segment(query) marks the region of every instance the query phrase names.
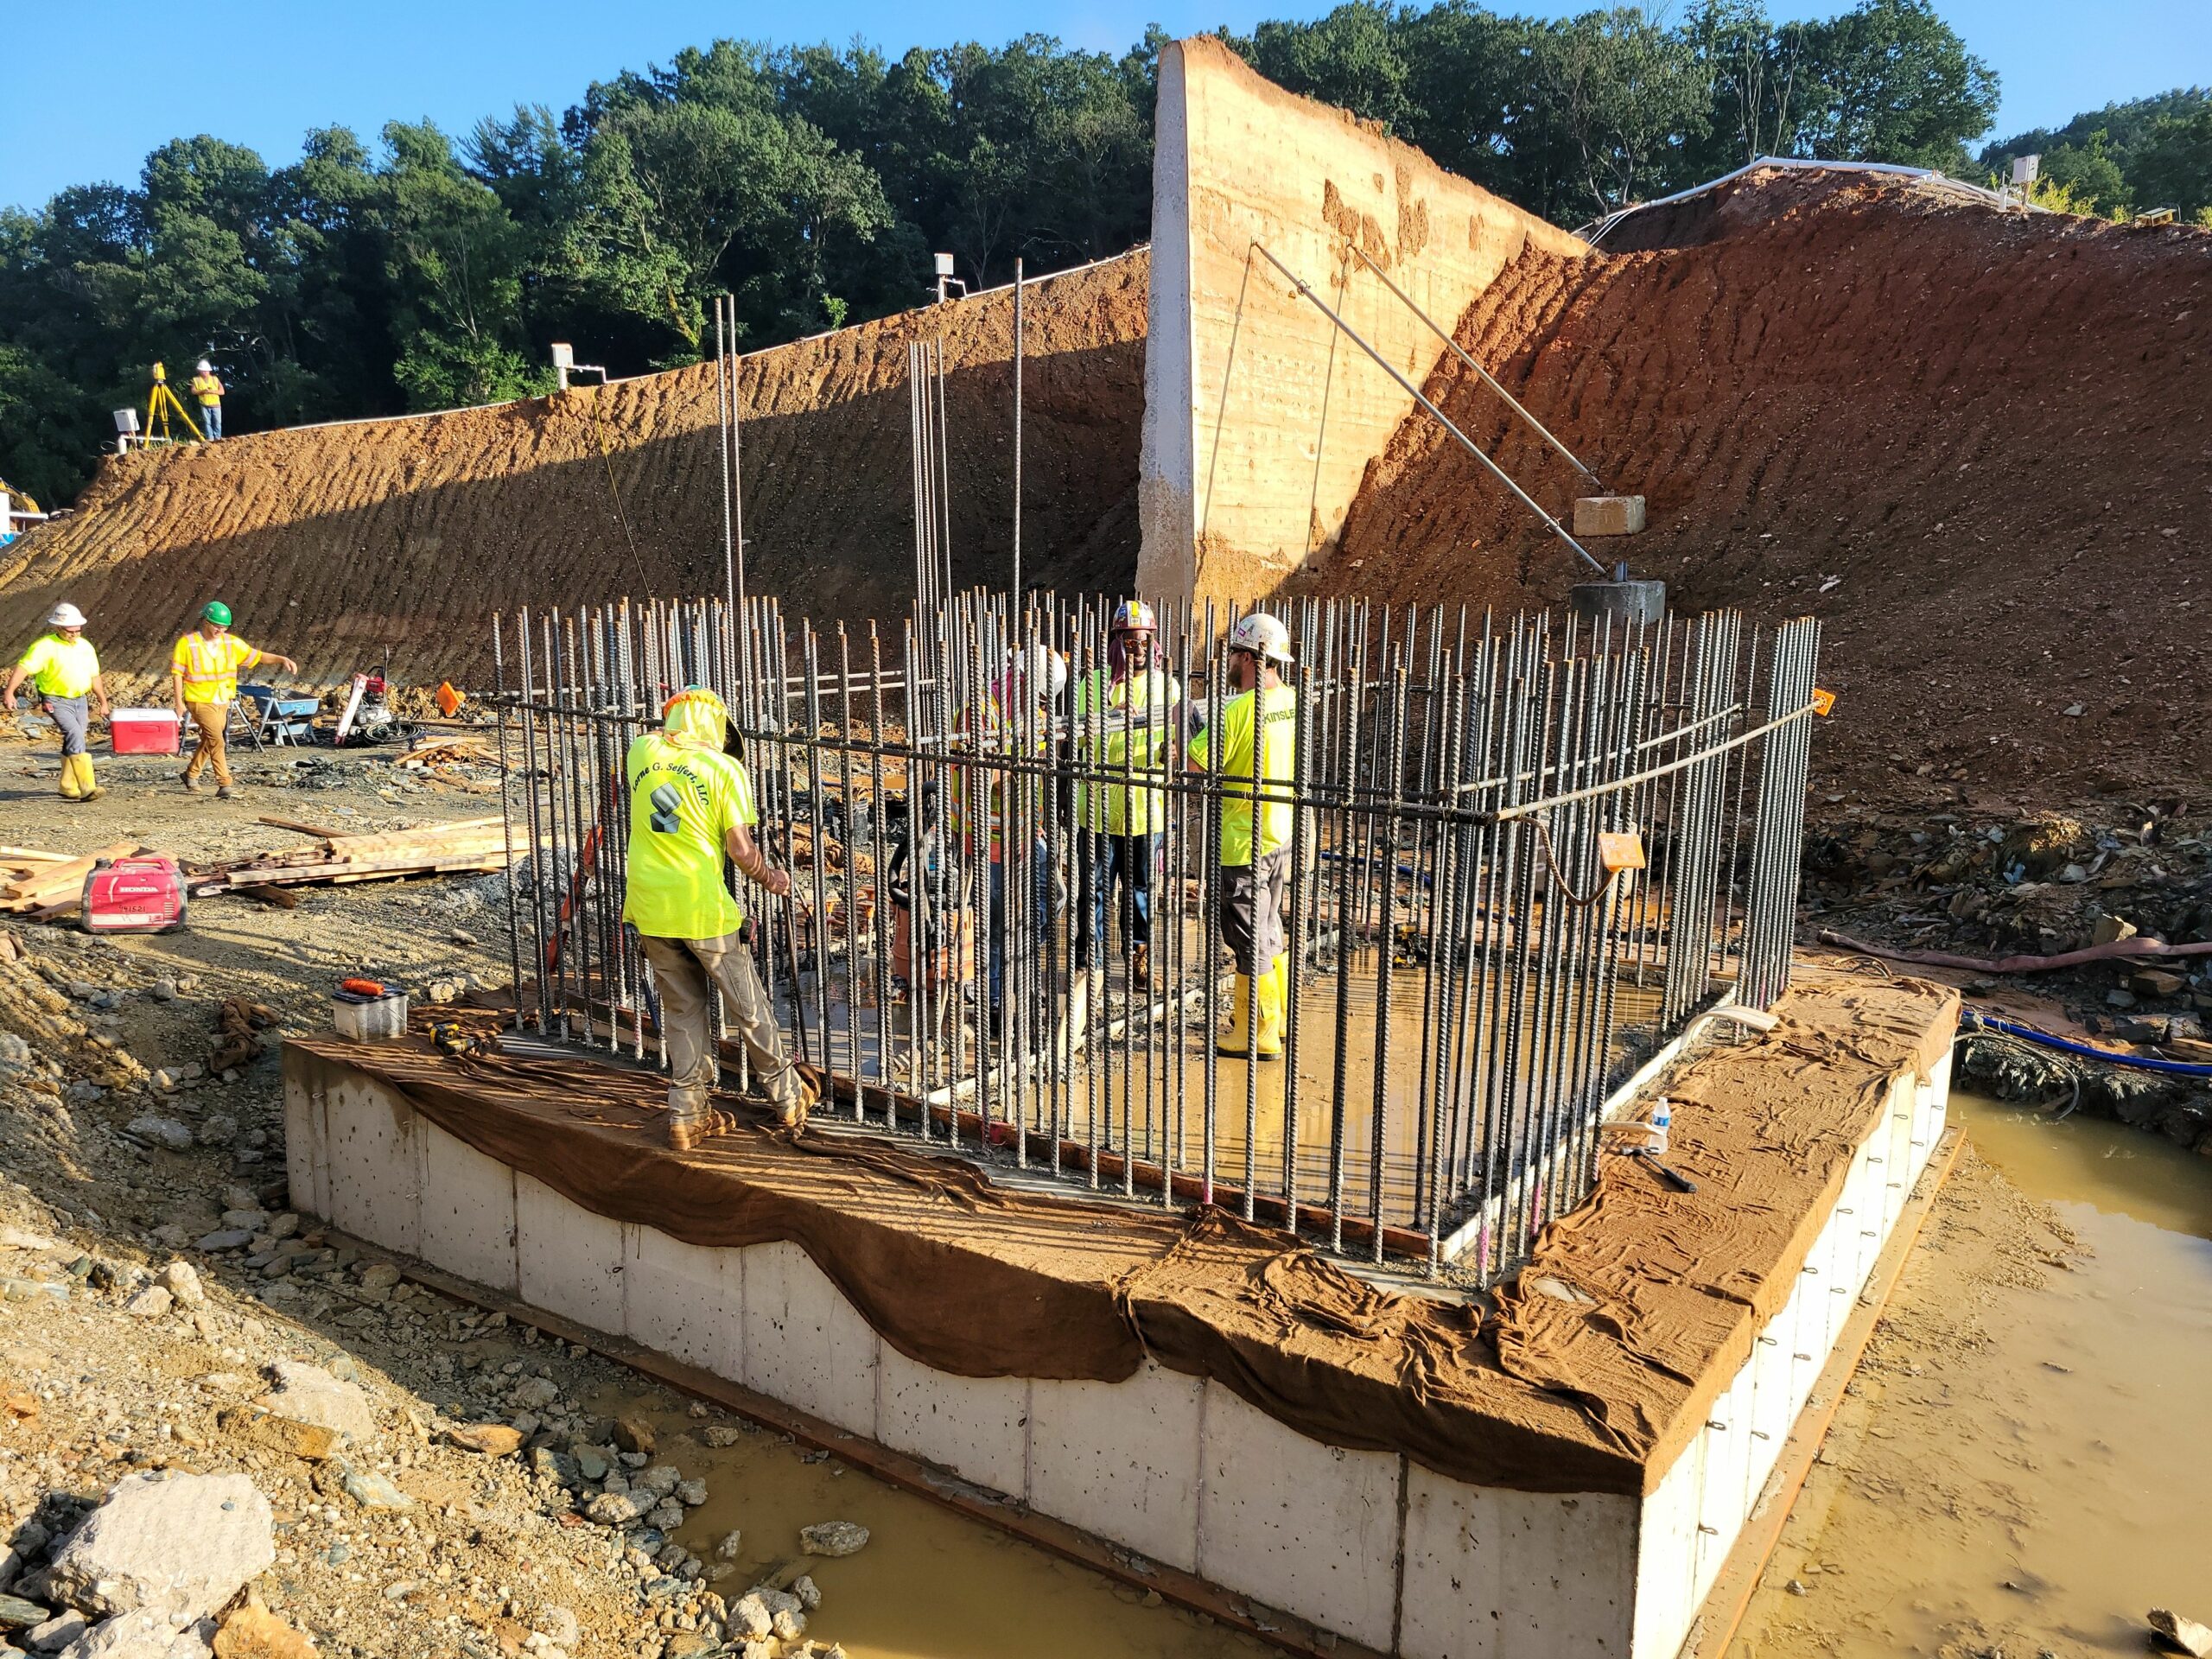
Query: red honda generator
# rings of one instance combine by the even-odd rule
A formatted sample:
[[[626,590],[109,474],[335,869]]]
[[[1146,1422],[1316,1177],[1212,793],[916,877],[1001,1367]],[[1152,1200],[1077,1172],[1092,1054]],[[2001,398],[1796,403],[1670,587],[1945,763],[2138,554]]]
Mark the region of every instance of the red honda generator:
[[[96,933],[155,933],[180,930],[186,925],[188,901],[185,875],[175,860],[162,855],[142,855],[99,862],[86,876],[82,896],[82,919],[86,931]]]

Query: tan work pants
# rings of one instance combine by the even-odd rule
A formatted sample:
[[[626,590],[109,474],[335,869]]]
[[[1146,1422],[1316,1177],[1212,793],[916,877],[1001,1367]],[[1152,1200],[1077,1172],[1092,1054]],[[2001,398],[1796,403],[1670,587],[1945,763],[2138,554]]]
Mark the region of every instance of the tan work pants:
[[[187,702],[186,708],[197,733],[197,744],[188,763],[184,774],[188,781],[196,779],[203,769],[211,766],[219,785],[227,787],[233,782],[227,761],[225,741],[230,708],[228,703]]]
[[[731,1030],[742,1042],[753,1071],[769,1100],[780,1109],[795,1103],[800,1098],[800,1078],[785,1052],[768,997],[757,976],[748,950],[734,933],[709,940],[640,936],[660,1003],[660,1027],[671,1064],[670,1109],[673,1121],[683,1123],[701,1118],[720,1072],[709,1016],[717,989],[726,1003]]]

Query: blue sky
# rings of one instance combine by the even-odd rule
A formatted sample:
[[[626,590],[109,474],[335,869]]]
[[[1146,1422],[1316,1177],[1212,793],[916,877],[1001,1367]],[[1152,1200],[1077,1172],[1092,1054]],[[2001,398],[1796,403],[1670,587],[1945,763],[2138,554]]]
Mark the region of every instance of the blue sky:
[[[997,41],[1033,28],[1088,48],[1122,49],[1154,20],[1175,34],[1325,11],[1330,0],[1082,0],[1054,9],[1004,0],[975,0],[957,10],[874,0],[814,0],[813,4],[715,5],[688,0],[381,0],[359,4],[313,0],[207,0],[127,8],[54,0],[11,0],[4,8],[5,87],[0,87],[0,204],[37,205],[66,183],[135,181],[144,154],[169,137],[205,131],[257,149],[272,166],[292,161],[308,127],[344,124],[371,137],[386,119],[429,118],[454,131],[519,102],[567,106],[591,79],[665,59],[679,48],[728,35],[786,41],[863,38],[890,51],[960,36]],[[2212,0],[1937,0],[1938,10],[2002,76],[1999,133],[2063,122],[2078,111],[2178,85],[2212,82]],[[1599,0],[1492,0],[1496,10],[1560,13],[1586,9]],[[1825,16],[1847,0],[1769,0],[1777,16]]]

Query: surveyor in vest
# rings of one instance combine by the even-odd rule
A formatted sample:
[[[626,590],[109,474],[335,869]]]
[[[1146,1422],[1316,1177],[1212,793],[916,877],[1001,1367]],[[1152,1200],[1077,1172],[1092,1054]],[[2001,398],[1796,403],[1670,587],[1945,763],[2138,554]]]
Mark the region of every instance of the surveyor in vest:
[[[219,798],[228,798],[234,793],[234,781],[226,760],[226,736],[231,708],[238,696],[238,671],[269,662],[296,674],[299,667],[293,658],[254,647],[228,631],[234,616],[227,604],[217,600],[205,606],[198,627],[178,639],[172,653],[173,706],[181,723],[188,721],[197,731],[197,743],[180,780],[188,790],[197,791],[201,771],[213,767]]]
[[[198,360],[188,388],[194,397],[205,435],[209,442],[219,441],[223,435],[222,403],[226,388],[209,361],[204,358]]]
[[[660,1001],[659,1024],[671,1065],[669,1146],[682,1152],[735,1127],[734,1119],[708,1106],[720,1072],[709,1016],[718,990],[763,1091],[786,1128],[804,1125],[817,1090],[787,1056],[772,1007],[739,933],[745,917],[725,878],[725,857],[747,878],[779,897],[791,893],[791,877],[764,857],[749,830],[758,816],[749,774],[739,759],[724,752],[729,717],[715,692],[695,685],[676,695],[663,709],[663,728],[633,739],[625,759],[631,818],[623,918],[638,928]]]
[[[1106,948],[1109,908],[1118,882],[1123,938],[1129,947],[1129,980],[1134,989],[1148,989],[1152,877],[1158,862],[1165,814],[1165,794],[1138,781],[1161,766],[1171,708],[1181,696],[1177,680],[1155,663],[1157,623],[1152,607],[1140,600],[1118,605],[1109,631],[1107,665],[1087,675],[1077,686],[1071,710],[1074,747],[1086,768],[1123,776],[1124,781],[1084,780],[1077,786],[1075,855],[1078,896],[1073,963],[1078,970],[1088,969]]]
[[[94,646],[82,636],[86,620],[76,606],[66,602],[57,605],[48,619],[49,631],[33,643],[10,672],[0,702],[10,713],[16,710],[18,690],[28,677],[60,733],[62,755],[60,791],[62,799],[86,803],[105,792],[98,786],[86,745],[89,696],[99,718],[108,717],[109,700]]]
[[[1288,791],[1294,776],[1296,696],[1280,677],[1291,658],[1288,632],[1281,622],[1263,612],[1240,619],[1227,639],[1227,669],[1233,694],[1220,709],[1214,727],[1198,732],[1185,749],[1188,770],[1214,772],[1222,781],[1216,920],[1236,966],[1230,1031],[1217,1043],[1217,1052],[1279,1059],[1283,1047],[1287,959],[1283,925],[1294,810]]]

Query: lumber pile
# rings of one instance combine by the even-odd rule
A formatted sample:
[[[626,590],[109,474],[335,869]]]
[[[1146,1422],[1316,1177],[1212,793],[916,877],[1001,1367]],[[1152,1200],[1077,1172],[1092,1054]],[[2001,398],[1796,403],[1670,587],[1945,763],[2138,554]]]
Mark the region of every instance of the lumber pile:
[[[491,816],[403,831],[347,835],[287,820],[264,818],[263,822],[316,836],[317,845],[300,851],[267,853],[194,872],[190,890],[194,897],[231,892],[245,892],[310,884],[340,884],[425,874],[495,872],[506,867],[506,833],[501,818]]]
[[[99,861],[130,857],[140,849],[137,841],[120,842],[81,856],[54,853],[26,847],[0,847],[0,911],[21,915],[57,911],[56,907],[73,908],[80,903],[85,880]]]
[[[420,739],[413,748],[391,764],[393,767],[423,777],[434,788],[451,788],[478,794],[497,793],[498,785],[468,775],[471,771],[501,771],[501,763],[495,747],[482,737],[470,734],[451,735],[434,734]]]

